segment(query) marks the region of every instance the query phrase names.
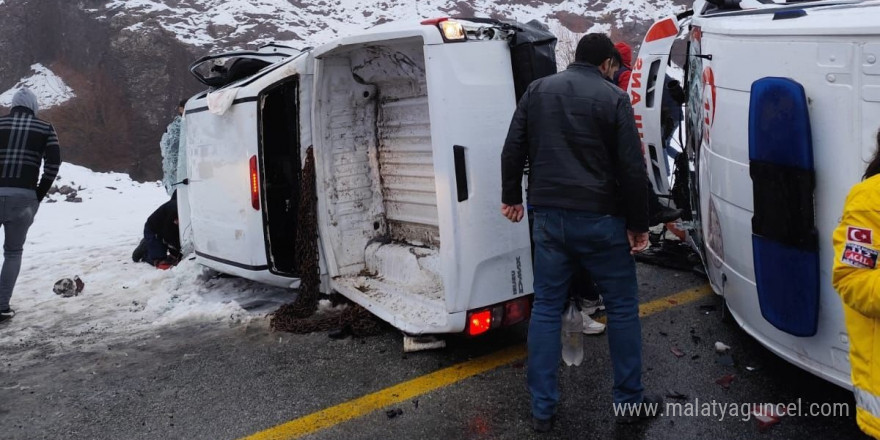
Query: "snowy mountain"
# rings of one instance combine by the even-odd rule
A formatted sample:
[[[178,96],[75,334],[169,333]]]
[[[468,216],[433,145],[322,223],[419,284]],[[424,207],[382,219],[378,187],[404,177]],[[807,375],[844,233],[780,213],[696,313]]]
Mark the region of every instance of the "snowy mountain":
[[[395,20],[413,20],[441,16],[482,16],[543,21],[558,33],[608,32],[613,39],[638,43],[648,25],[656,18],[684,10],[689,0],[382,0],[374,3],[351,0],[108,0],[19,0],[12,2],[0,0],[0,77],[0,106],[8,105],[9,98],[16,88],[25,84],[38,85],[45,118],[56,125],[64,150],[64,160],[104,171],[126,171],[139,180],[157,178],[160,172],[159,139],[179,100],[201,89],[186,69],[192,60],[207,53],[252,47],[272,40],[298,47],[312,46],[378,24]]]
[[[535,19],[550,23],[557,20],[575,32],[587,32],[594,26],[622,28],[627,23],[640,22],[678,11],[680,7],[670,0],[649,1],[631,0],[615,0],[610,2],[515,0],[498,1],[482,0],[461,1],[445,0],[391,0],[374,3],[349,0],[323,0],[315,2],[276,0],[199,0],[185,1],[163,0],[116,0],[88,11],[101,19],[132,17],[137,22],[123,29],[130,32],[153,28],[160,28],[175,35],[177,39],[186,44],[203,47],[233,47],[251,43],[274,41],[312,45],[322,43],[338,35],[356,32],[368,26],[396,20],[420,20],[427,17],[442,16],[483,16],[512,18],[524,21]]]

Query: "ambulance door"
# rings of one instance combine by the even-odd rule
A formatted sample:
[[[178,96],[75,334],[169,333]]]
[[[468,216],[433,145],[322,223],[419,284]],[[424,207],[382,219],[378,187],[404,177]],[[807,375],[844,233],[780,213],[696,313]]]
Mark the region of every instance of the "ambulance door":
[[[654,23],[647,33],[638,53],[638,57],[633,64],[630,82],[628,89],[635,114],[636,122],[643,145],[643,151],[650,181],[656,193],[660,195],[668,195],[670,190],[671,162],[664,151],[663,131],[661,121],[661,110],[666,81],[667,67],[671,50],[680,30],[680,22],[674,15]]]

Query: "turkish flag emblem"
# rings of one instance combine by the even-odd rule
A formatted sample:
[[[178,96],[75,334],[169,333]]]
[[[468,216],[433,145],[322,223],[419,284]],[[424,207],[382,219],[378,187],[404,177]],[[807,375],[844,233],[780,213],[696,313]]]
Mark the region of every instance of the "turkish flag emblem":
[[[848,241],[851,241],[871,245],[872,243],[872,231],[871,229],[852,227],[848,227],[847,233],[847,237]]]

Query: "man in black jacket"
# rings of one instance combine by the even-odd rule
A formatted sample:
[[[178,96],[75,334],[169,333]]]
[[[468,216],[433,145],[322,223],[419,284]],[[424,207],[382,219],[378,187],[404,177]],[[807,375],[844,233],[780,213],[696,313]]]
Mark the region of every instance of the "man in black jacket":
[[[20,270],[24,243],[40,202],[51,188],[61,164],[59,143],[53,125],[36,118],[38,103],[36,96],[27,88],[22,88],[14,94],[10,114],[0,118],[0,223],[5,232],[3,265],[0,274],[0,322],[15,316],[10,306],[10,301]],[[40,177],[41,164],[44,169]]]
[[[165,270],[177,264],[181,258],[179,234],[179,222],[176,195],[176,191],[174,191],[170,200],[164,203],[149,216],[144,227],[144,237],[132,254],[133,262],[146,262],[159,269]]]
[[[589,34],[581,39],[576,50],[576,61],[566,71],[534,81],[516,108],[502,154],[502,214],[515,223],[523,218],[521,182],[524,164],[529,161],[529,204],[534,212],[533,236],[534,240],[535,299],[529,330],[528,384],[532,397],[533,426],[538,432],[551,429],[558,399],[557,374],[561,350],[561,318],[573,273],[580,267],[586,269],[603,292],[608,319],[608,336],[614,374],[613,399],[615,404],[652,403],[655,399],[644,399],[641,381],[641,341],[635,265],[632,255],[648,246],[647,176],[631,105],[625,92],[609,82],[613,44],[605,34]]]

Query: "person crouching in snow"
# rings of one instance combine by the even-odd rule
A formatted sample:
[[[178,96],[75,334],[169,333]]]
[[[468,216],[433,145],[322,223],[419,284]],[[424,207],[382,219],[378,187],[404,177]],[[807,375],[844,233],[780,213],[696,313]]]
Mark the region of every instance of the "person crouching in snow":
[[[844,305],[844,316],[850,342],[851,375],[856,404],[856,420],[862,431],[876,439],[880,439],[880,371],[877,356],[880,351],[880,280],[880,270],[877,266],[880,255],[880,235],[876,241],[873,233],[880,233],[880,167],[880,131],[877,136],[878,150],[865,172],[863,181],[853,186],[846,199],[840,224],[833,234],[835,257],[832,274],[832,284],[839,294]]]
[[[132,258],[134,262],[145,262],[163,270],[168,269],[178,263],[181,257],[180,250],[178,210],[175,191],[169,201],[164,203],[149,216],[144,227],[144,237],[133,253]]]

